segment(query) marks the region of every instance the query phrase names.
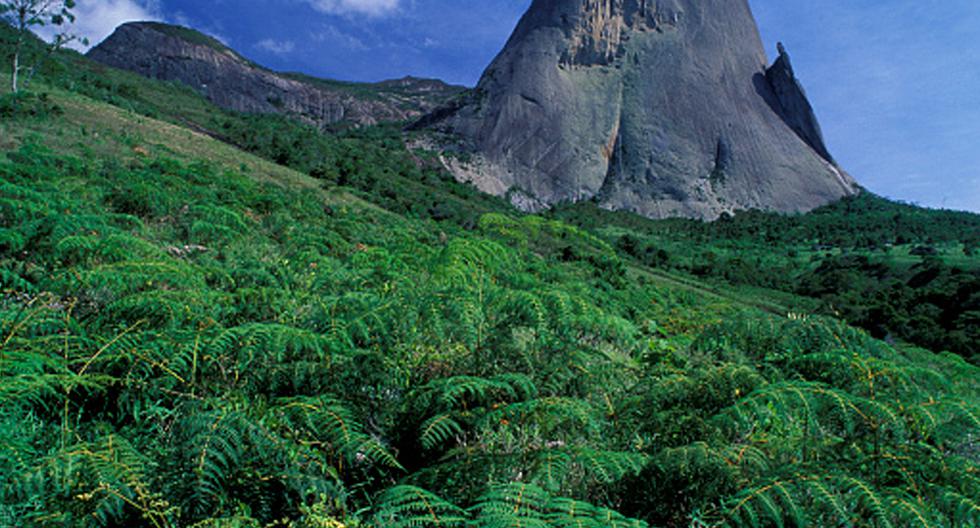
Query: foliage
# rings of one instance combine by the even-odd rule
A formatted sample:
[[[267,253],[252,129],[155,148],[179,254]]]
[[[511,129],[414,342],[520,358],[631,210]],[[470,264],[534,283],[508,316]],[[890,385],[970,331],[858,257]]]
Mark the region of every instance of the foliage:
[[[612,223],[606,229],[514,213],[499,203],[426,177],[390,128],[351,131],[310,142],[331,147],[322,154],[286,147],[302,163],[329,160],[319,182],[330,182],[344,166],[365,201],[285,177],[164,154],[121,156],[135,145],[127,129],[95,135],[79,124],[70,103],[63,114],[10,116],[28,129],[0,162],[0,446],[0,524],[16,526],[467,526],[970,526],[979,523],[978,441],[980,428],[977,368],[957,356],[890,344],[831,318],[807,314],[775,315],[649,268],[685,261],[679,245],[666,247],[667,259],[643,248],[655,235]],[[169,85],[134,84],[131,93],[106,74],[105,91],[91,94],[134,105],[152,88],[195,111],[198,100]],[[435,189],[457,201],[459,215],[437,221],[428,211]],[[227,131],[247,140],[242,122],[301,133],[293,124],[236,116]],[[932,280],[959,284],[962,276],[943,267]],[[407,189],[405,196],[384,196],[386,177]],[[272,148],[255,135],[254,152]],[[54,105],[66,102],[64,93],[52,89]]]
[[[7,26],[15,33],[12,57],[11,76],[11,92],[16,94],[22,86],[19,81],[21,72],[28,72],[24,87],[30,82],[42,57],[34,56],[30,62],[24,52],[26,45],[33,44],[33,48],[38,47],[36,38],[32,32],[45,27],[63,27],[74,22],[75,18],[73,11],[75,7],[75,0],[1,0],[0,5],[0,25]],[[50,54],[69,42],[78,38],[65,31],[60,31],[46,50]]]
[[[51,101],[48,95],[44,93],[38,94],[19,92],[15,94],[5,94],[0,97],[0,118],[8,119],[21,118],[48,118],[59,115],[64,112],[59,106]]]
[[[203,164],[156,158],[129,166],[57,155],[30,141],[0,166],[4,255],[3,344],[0,369],[4,442],[17,447],[4,461],[3,510],[24,526],[55,518],[64,523],[125,524],[139,518],[164,527],[247,517],[266,524],[284,516],[298,522],[314,504],[324,518],[352,520],[394,481],[426,481],[469,506],[491,488],[529,470],[551,492],[599,498],[594,487],[640,471],[645,459],[625,442],[610,443],[605,407],[629,385],[592,390],[592,384],[624,383],[635,375],[617,372],[617,347],[628,347],[638,332],[614,304],[602,308],[586,300],[590,292],[617,291],[584,260],[564,265],[556,258],[548,280],[535,275],[549,266],[540,256],[496,242],[491,234],[457,235],[444,242],[424,224],[349,205],[324,206],[320,197]],[[474,456],[487,460],[483,483],[453,491],[452,481],[471,476]],[[591,382],[574,369],[593,371]]]
[[[980,262],[975,255],[980,229],[980,216],[966,212],[934,211],[883,200],[866,192],[804,215],[790,216],[754,211],[740,212],[711,223],[678,219],[654,221],[599,210],[587,204],[557,210],[555,217],[580,225],[602,225],[602,234],[622,252],[645,265],[687,274],[724,284],[773,289],[819,300],[815,309],[826,315],[841,317],[880,338],[900,339],[935,350],[949,350],[975,362],[980,361],[976,292],[980,290]]]

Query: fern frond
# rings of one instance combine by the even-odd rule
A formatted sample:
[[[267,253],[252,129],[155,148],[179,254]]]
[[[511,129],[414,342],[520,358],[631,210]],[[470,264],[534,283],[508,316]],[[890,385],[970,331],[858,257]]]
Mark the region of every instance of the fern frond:
[[[596,433],[599,425],[595,409],[587,402],[573,398],[551,397],[518,402],[502,406],[486,414],[482,425],[486,427],[502,423],[535,424],[547,435],[556,432],[564,435],[576,431],[584,431],[589,434]]]
[[[389,468],[402,469],[395,457],[377,440],[364,432],[363,427],[346,407],[340,403],[323,397],[282,399],[276,407],[292,426],[288,429],[294,434],[301,432],[323,444],[326,448],[342,455],[350,464],[358,464],[366,461]]]
[[[790,427],[802,430],[818,427],[830,433],[845,435],[852,434],[857,426],[868,427],[879,427],[900,435],[905,429],[905,420],[889,406],[880,401],[861,397],[817,383],[799,382],[783,382],[766,387],[741,400],[736,406],[723,412],[721,416],[731,418],[743,428],[756,428],[759,423]]]
[[[457,422],[448,414],[441,414],[429,419],[421,425],[421,429],[419,435],[419,439],[424,449],[431,449],[446,442],[446,441],[454,436],[462,433],[462,426]]]
[[[536,393],[535,385],[527,376],[513,374],[509,374],[490,378],[483,378],[471,376],[461,376],[439,379],[429,383],[419,391],[419,398],[432,404],[437,405],[439,409],[448,410],[458,409],[464,406],[469,407],[486,405],[491,403],[509,401],[528,397]]]
[[[832,519],[843,526],[851,526],[849,521],[850,515],[847,506],[842,495],[828,486],[828,484],[821,479],[817,478],[805,479],[801,481],[806,490],[812,495],[815,504],[828,512]]]
[[[535,486],[523,484],[509,484],[496,487],[484,494],[470,510],[474,515],[478,526],[496,527],[511,526],[519,526],[548,528],[548,524],[546,520],[547,508],[551,497],[541,489]]]
[[[886,500],[880,493],[873,489],[871,485],[856,478],[848,476],[843,476],[838,479],[851,495],[855,497],[858,503],[862,506],[870,513],[870,517],[874,518],[878,524],[884,528],[893,528]]]
[[[469,510],[474,519],[474,526],[507,528],[526,527],[554,528],[559,527],[604,528],[647,528],[646,523],[635,519],[630,519],[612,510],[597,507],[591,504],[567,498],[559,498],[553,497],[543,490],[533,485],[514,483],[494,487],[479,499],[475,505]]]
[[[225,482],[241,461],[247,447],[242,428],[243,418],[238,410],[222,408],[214,411],[197,413],[187,416],[181,425],[180,431],[185,438],[182,449],[186,458],[187,466],[192,473],[194,481],[191,486],[191,493],[193,508],[197,513],[204,513],[216,507],[221,506],[225,495]]]
[[[444,527],[448,528],[468,526],[467,517],[462,509],[426,490],[412,486],[402,485],[388,489],[378,499],[373,517],[377,526],[400,528]]]
[[[582,467],[587,474],[593,475],[598,482],[604,484],[610,484],[621,481],[624,477],[637,475],[645,466],[649,460],[648,456],[643,454],[595,450],[586,448],[577,448],[570,451],[573,461]]]
[[[456,238],[448,242],[436,258],[438,276],[450,283],[461,284],[468,284],[473,276],[473,269],[482,269],[492,274],[512,267],[514,260],[513,252],[507,248],[487,239],[478,239]]]
[[[936,486],[934,485],[930,487],[933,494],[942,511],[944,511],[952,526],[980,526],[980,501],[976,496],[970,497],[958,492],[942,486]]]
[[[899,496],[891,498],[891,505],[896,517],[900,520],[903,526],[925,528],[939,528],[943,525],[942,521],[934,518],[931,512],[920,503],[914,499]]]

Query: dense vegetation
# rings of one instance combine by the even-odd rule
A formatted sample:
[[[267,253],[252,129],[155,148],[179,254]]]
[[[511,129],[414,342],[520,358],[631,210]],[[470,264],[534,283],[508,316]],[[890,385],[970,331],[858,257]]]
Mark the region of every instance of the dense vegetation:
[[[880,341],[835,319],[802,313],[766,313],[729,290],[693,284],[654,269],[683,255],[682,243],[637,251],[669,226],[583,209],[564,220],[522,215],[447,180],[432,161],[408,150],[392,128],[323,135],[278,119],[223,114],[179,87],[129,78],[122,73],[51,68],[33,94],[0,99],[0,520],[2,526],[296,527],[971,526],[980,523],[978,370],[958,356]],[[194,127],[316,177],[306,177],[147,115]],[[721,246],[719,226],[679,222]],[[588,229],[571,225],[595,214],[604,220]]]
[[[741,212],[711,223],[688,220],[650,221],[633,216],[603,212],[588,204],[564,208],[553,216],[576,225],[600,225],[601,236],[624,252],[647,265],[728,284],[774,289],[821,301],[813,308],[825,314],[841,317],[883,339],[902,339],[935,350],[949,350],[980,365],[980,216],[968,213],[929,210],[888,201],[867,192],[805,215],[788,216],[756,211]]]

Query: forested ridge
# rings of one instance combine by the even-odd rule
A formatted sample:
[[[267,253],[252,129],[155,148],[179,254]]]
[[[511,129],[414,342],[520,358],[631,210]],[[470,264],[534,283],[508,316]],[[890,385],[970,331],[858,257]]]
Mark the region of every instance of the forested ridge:
[[[928,265],[975,270],[963,248],[976,216],[903,209],[914,227],[895,229],[909,240],[891,240],[847,219],[869,217],[840,209],[879,202],[868,198],[796,218],[749,213],[711,225],[676,221],[652,223],[579,205],[542,216],[522,215],[449,179],[430,155],[409,148],[398,127],[318,131],[277,118],[220,113],[187,89],[96,67],[65,53],[47,65],[30,91],[0,101],[0,526],[313,527],[758,526],[952,527],[980,525],[978,370],[958,351],[920,349],[901,339],[881,340],[808,302],[807,292],[696,269],[700,253],[713,247],[726,263],[744,239],[746,256],[766,245],[786,264],[818,277],[824,260],[859,258],[846,232],[887,244],[932,247],[908,258],[901,274]],[[975,335],[976,321],[954,322]],[[784,309],[759,310],[757,300]]]

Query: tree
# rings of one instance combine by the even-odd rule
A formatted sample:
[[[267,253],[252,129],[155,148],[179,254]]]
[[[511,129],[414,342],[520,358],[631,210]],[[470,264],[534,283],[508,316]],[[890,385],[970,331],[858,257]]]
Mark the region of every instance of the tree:
[[[964,246],[964,254],[969,257],[980,253],[980,235],[972,235],[974,236],[969,236],[964,240],[962,241]]]
[[[75,6],[75,0],[0,0],[0,17],[17,31],[17,39],[14,47],[11,86],[12,92],[16,93],[19,89],[19,73],[26,69],[33,73],[36,65],[26,68],[21,63],[22,55],[29,36],[29,32],[36,28],[51,26],[60,27],[75,21],[75,17],[72,11]],[[50,48],[52,52],[76,38],[65,32],[61,32],[55,36]]]

